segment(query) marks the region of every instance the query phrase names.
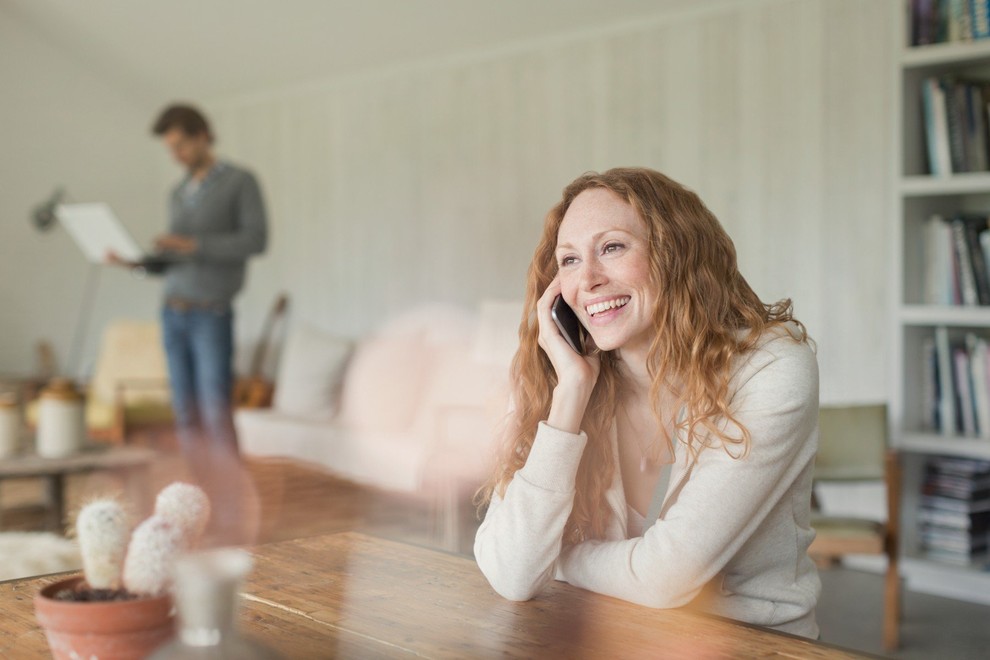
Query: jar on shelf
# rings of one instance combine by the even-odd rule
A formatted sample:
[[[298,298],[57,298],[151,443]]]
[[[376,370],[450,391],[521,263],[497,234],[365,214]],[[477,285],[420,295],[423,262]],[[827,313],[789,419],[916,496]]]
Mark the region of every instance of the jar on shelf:
[[[82,448],[86,435],[83,397],[70,379],[58,378],[52,380],[46,388],[41,392],[39,404],[36,441],[36,451],[41,456],[51,458],[60,458],[74,454]]]
[[[11,393],[5,393],[0,396],[0,458],[6,458],[15,455],[20,451],[21,441],[21,414],[17,396]]]

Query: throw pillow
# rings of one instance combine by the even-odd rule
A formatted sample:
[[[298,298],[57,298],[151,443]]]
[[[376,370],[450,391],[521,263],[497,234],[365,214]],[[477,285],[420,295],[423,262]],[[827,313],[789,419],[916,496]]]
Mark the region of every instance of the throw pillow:
[[[327,332],[308,323],[300,323],[291,330],[282,353],[278,370],[273,405],[274,410],[288,414],[310,416],[331,416],[336,412],[338,392],[345,364],[352,350],[352,342]]]

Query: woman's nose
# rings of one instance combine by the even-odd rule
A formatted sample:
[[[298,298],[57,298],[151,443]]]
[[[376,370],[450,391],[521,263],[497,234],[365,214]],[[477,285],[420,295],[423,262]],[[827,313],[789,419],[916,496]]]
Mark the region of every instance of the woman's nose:
[[[582,288],[586,291],[592,291],[597,287],[607,282],[607,277],[601,264],[598,260],[593,259],[584,261],[582,270],[580,283]]]

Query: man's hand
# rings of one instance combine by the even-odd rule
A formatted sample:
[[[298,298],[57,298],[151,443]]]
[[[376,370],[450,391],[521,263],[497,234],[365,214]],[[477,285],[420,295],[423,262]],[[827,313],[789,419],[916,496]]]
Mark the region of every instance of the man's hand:
[[[177,234],[167,234],[158,237],[155,241],[155,248],[159,251],[170,252],[178,254],[191,254],[197,250],[198,244],[195,238],[190,237]]]
[[[122,258],[112,250],[108,250],[105,255],[105,263],[108,265],[119,266],[129,268],[137,267],[136,263]]]

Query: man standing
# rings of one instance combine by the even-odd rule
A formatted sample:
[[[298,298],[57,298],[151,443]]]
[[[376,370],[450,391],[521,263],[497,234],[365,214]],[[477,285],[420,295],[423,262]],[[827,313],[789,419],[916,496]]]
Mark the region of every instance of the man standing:
[[[169,201],[169,232],[155,240],[155,247],[167,259],[162,327],[170,379],[173,407],[183,452],[191,459],[209,444],[211,450],[238,451],[231,416],[231,395],[233,384],[233,321],[232,300],[244,284],[247,258],[264,251],[267,239],[266,215],[258,183],[252,173],[216,158],[213,151],[214,136],[204,115],[189,105],[171,105],[162,112],[151,129],[188,173],[172,192]]]
[[[204,115],[190,105],[169,105],[156,120],[152,129],[187,172],[169,197],[169,230],[154,241],[157,254],[139,264],[126,262],[110,253],[108,262],[133,267],[142,266],[149,272],[165,275],[162,327],[178,443],[193,476],[208,492],[213,502],[213,542],[250,542],[255,517],[251,509],[257,504],[253,487],[240,460],[232,419],[233,355],[233,300],[244,284],[247,258],[264,251],[267,240],[266,214],[259,186],[251,172],[217,159],[213,151],[214,136]]]

